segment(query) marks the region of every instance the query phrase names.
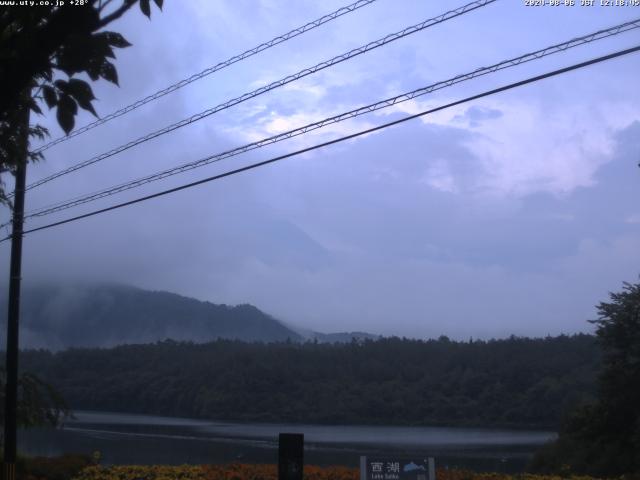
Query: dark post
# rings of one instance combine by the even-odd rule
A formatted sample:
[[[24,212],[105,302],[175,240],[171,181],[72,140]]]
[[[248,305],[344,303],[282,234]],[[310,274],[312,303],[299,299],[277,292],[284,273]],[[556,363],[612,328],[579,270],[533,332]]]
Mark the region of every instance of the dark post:
[[[25,187],[28,140],[29,110],[26,106],[21,113],[24,131],[22,133],[24,144],[22,158],[17,159],[15,175],[15,183],[12,227],[8,313],[7,329],[6,372],[4,427],[4,480],[15,480],[16,447],[17,439],[17,402],[19,319],[21,271]]]
[[[304,434],[286,433],[279,433],[279,453],[278,476],[278,480],[302,480],[303,476],[303,468]]]

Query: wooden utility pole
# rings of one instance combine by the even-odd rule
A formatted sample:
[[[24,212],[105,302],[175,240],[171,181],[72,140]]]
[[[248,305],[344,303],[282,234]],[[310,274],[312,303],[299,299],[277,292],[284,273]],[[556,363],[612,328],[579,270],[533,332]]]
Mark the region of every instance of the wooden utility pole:
[[[15,182],[11,244],[10,273],[8,307],[6,360],[6,376],[4,422],[4,480],[16,480],[15,466],[16,462],[17,428],[18,353],[19,345],[19,323],[22,247],[26,174],[29,121],[29,109],[26,103],[22,106],[19,116],[22,131],[16,132],[20,136],[21,148],[21,158],[17,159],[15,174]]]

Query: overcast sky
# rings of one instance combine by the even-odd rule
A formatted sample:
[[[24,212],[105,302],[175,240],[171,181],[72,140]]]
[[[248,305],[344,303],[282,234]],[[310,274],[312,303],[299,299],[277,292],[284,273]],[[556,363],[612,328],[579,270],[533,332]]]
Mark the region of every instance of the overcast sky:
[[[593,330],[586,320],[596,317],[594,306],[640,274],[640,90],[637,82],[640,54],[634,54],[450,109],[379,132],[155,200],[26,236],[24,248],[24,281],[105,280],[170,291],[217,303],[250,303],[291,324],[324,332],[352,330],[421,337],[447,335],[459,339],[568,333]],[[27,210],[90,192],[221,151],[640,16],[638,7],[527,7],[522,0],[501,0],[266,94],[27,193]],[[346,4],[340,1],[242,0],[167,0],[162,14],[155,9],[150,22],[137,10],[111,26],[135,45],[117,53],[121,88],[100,81],[94,85],[101,116]],[[29,168],[29,182],[336,55],[464,4],[452,1],[379,0],[373,4],[197,82],[117,120],[48,150],[45,161]],[[78,208],[27,223],[32,227],[181,184],[373,126],[514,81],[640,43],[639,29],[434,93],[424,97]],[[61,133],[51,116],[40,119],[57,138]],[[8,265],[8,242],[1,244],[2,265]],[[91,121],[90,115],[81,114],[77,125]]]

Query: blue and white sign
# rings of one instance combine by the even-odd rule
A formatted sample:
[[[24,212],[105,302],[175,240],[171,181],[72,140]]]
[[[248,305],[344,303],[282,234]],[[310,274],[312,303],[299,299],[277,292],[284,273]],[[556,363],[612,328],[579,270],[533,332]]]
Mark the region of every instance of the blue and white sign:
[[[433,458],[399,457],[372,457],[360,456],[360,480],[435,480],[435,463]]]

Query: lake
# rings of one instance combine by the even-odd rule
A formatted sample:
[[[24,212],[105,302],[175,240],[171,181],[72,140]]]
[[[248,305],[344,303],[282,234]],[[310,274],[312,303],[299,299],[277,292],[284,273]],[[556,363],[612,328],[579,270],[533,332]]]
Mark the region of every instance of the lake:
[[[305,464],[359,466],[359,455],[389,455],[434,456],[438,467],[469,468],[480,471],[517,472],[522,470],[536,449],[557,436],[553,432],[468,428],[318,425],[283,424],[246,424],[143,415],[84,411],[75,411],[73,419],[67,421],[62,429],[45,429],[21,430],[18,437],[19,451],[31,455],[54,456],[64,453],[84,453],[101,452],[103,464],[160,464],[251,463],[277,463],[277,433],[303,433],[305,437]]]

